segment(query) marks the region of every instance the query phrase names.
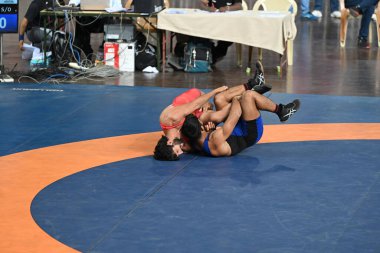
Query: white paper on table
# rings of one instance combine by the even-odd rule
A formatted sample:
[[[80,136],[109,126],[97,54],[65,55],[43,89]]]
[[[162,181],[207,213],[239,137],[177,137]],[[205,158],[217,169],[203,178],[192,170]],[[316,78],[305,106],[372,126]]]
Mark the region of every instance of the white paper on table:
[[[169,14],[186,14],[187,12],[186,10],[180,9],[174,9],[168,8],[170,9],[167,9],[166,13]]]
[[[122,8],[122,4],[120,0],[110,0],[110,5],[108,5],[112,8]]]
[[[110,8],[105,8],[105,11],[109,13],[123,12],[127,12],[128,10],[126,8],[120,7],[112,7]]]
[[[80,0],[70,0],[68,4],[70,7],[70,5],[79,6],[80,2]]]

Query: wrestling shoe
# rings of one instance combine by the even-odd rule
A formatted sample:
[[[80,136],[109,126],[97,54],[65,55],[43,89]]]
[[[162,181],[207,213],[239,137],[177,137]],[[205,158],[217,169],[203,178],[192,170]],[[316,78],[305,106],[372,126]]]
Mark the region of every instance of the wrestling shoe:
[[[248,89],[253,90],[259,93],[259,94],[263,94],[271,90],[273,86],[266,84],[265,85],[264,69],[262,63],[259,61],[257,61],[256,64],[256,69],[254,77],[248,80],[247,84]]]
[[[297,99],[292,102],[288,104],[284,105],[280,104],[279,107],[277,114],[281,122],[285,122],[286,121],[294,114],[298,111],[301,103],[300,104],[300,100]]]

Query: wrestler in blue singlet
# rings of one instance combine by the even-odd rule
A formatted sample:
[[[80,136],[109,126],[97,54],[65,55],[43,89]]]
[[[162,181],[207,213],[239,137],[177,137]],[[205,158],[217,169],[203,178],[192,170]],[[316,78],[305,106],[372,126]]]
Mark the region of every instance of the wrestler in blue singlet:
[[[245,121],[242,119],[239,120],[230,136],[226,140],[231,148],[231,156],[232,156],[240,152],[246,148],[251,146],[257,143],[261,139],[263,132],[263,124],[261,115],[257,119],[249,121]],[[208,143],[209,141],[209,133],[204,141],[203,146],[203,150],[207,155],[212,156]]]

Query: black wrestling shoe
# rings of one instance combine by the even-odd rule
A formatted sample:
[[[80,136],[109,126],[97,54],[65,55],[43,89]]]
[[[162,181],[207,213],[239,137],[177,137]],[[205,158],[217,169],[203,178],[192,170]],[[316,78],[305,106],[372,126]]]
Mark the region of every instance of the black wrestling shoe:
[[[259,93],[259,94],[263,94],[271,90],[272,88],[273,87],[269,84],[265,84],[261,85],[260,86],[258,85],[255,86],[251,89],[253,90]]]
[[[248,88],[257,92],[260,94],[263,94],[271,90],[273,86],[266,84],[265,85],[264,69],[262,64],[261,61],[257,61],[256,63],[256,67],[255,74],[253,78],[249,79],[247,84]]]
[[[284,105],[280,104],[279,107],[280,107],[278,112],[277,113],[278,116],[281,122],[284,122],[288,120],[291,116],[297,112],[300,106],[300,100],[297,99],[292,102],[288,104]]]

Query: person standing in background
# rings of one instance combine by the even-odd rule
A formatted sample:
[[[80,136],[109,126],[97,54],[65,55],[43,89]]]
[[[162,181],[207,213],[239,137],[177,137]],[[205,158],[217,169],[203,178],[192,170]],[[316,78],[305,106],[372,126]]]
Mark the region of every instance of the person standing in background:
[[[370,22],[376,6],[378,4],[379,0],[345,0],[344,3],[345,6],[341,6],[341,8],[348,8],[352,16],[357,17],[360,15],[362,15],[361,23],[359,32],[358,41],[358,47],[363,48],[370,48],[370,45],[368,41],[369,29]]]
[[[20,50],[22,51],[25,38],[25,32],[28,39],[33,45],[37,47],[41,47],[44,39],[44,31],[41,17],[40,16],[40,11],[52,7],[48,1],[42,0],[33,0],[30,4],[23,19],[22,20],[19,27],[19,43],[18,45]],[[51,30],[48,30],[47,38],[46,39],[47,47],[49,47],[50,43],[52,37]],[[64,0],[59,0],[60,4],[64,5]]]
[[[206,10],[212,12],[224,12],[242,10],[242,0],[201,0],[201,9]],[[213,63],[214,64],[218,61],[219,61],[225,56],[226,56],[228,49],[233,43],[234,42],[224,41],[217,41],[217,44],[212,47],[212,51]]]
[[[330,0],[330,17],[335,18],[339,18],[341,17],[341,13],[339,7],[339,1],[337,0]],[[324,0],[315,0],[314,10],[313,10],[312,14],[317,17],[320,18],[322,17],[323,1]]]
[[[314,21],[318,20],[318,17],[314,16],[310,11],[310,0],[301,0],[301,20],[310,21]]]

